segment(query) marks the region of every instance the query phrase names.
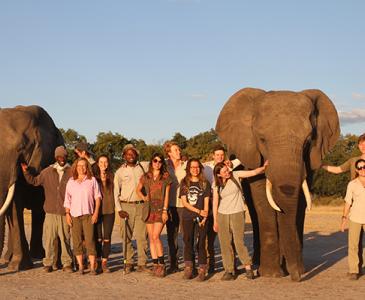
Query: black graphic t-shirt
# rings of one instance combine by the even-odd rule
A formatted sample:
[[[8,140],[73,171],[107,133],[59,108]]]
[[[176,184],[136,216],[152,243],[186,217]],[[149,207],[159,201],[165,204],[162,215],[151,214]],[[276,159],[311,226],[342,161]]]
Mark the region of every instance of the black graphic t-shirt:
[[[204,198],[206,197],[210,197],[211,189],[209,182],[204,183],[204,190],[203,187],[197,182],[190,182],[190,186],[189,187],[185,184],[184,180],[181,184],[180,189],[180,197],[185,196],[189,204],[193,206],[198,209],[203,210],[204,208]],[[183,219],[192,219],[198,216],[198,214],[189,210],[186,208],[184,208],[182,216]]]

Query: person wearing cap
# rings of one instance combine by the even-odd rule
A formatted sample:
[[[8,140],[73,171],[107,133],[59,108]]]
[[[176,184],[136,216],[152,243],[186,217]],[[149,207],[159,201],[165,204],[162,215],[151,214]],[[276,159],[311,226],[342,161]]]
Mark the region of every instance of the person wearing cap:
[[[75,145],[74,153],[75,152],[79,158],[85,158],[90,164],[92,167],[95,163],[95,161],[92,156],[93,154],[88,148],[88,147],[87,143],[83,142],[80,142]]]
[[[67,181],[71,176],[71,168],[67,161],[67,150],[62,146],[60,146],[55,149],[55,156],[56,162],[41,171],[39,175],[35,176],[29,172],[27,164],[22,163],[21,166],[25,178],[28,183],[35,186],[43,186],[45,194],[44,210],[46,214],[43,227],[43,244],[45,251],[45,255],[43,262],[45,272],[50,272],[54,270],[52,266],[55,258],[54,241],[59,237],[62,254],[61,252],[61,260],[63,267],[63,271],[72,272],[72,254],[70,244],[70,229],[66,222],[65,209],[63,206]]]
[[[139,152],[132,144],[127,144],[122,151],[122,155],[125,162],[116,172],[114,178],[114,190],[115,206],[121,219],[127,219],[127,222],[121,222],[120,226],[122,239],[124,242],[125,224],[127,224],[128,228],[126,243],[123,247],[126,247],[126,273],[130,273],[134,269],[133,260],[134,251],[131,242],[133,236],[135,237],[137,244],[137,251],[138,263],[137,271],[147,271],[146,263],[147,261],[147,237],[146,224],[142,219],[142,210],[144,201],[138,195],[136,189],[140,179],[148,170],[149,162],[138,162]]]

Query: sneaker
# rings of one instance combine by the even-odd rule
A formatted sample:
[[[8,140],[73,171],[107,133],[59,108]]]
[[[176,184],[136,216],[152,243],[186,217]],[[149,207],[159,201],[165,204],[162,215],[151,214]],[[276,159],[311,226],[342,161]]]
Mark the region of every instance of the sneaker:
[[[65,268],[64,266],[62,270],[65,272],[70,273],[74,272],[73,271],[73,270],[71,266],[65,266]]]
[[[43,270],[45,271],[43,272],[49,273],[53,271],[53,267],[51,266],[44,266]]]
[[[246,278],[252,280],[254,279],[254,274],[252,269],[246,269]]]
[[[349,275],[349,279],[352,280],[358,280],[359,278],[359,274],[357,273],[350,273]]]
[[[225,272],[222,277],[221,280],[226,281],[234,280],[235,279],[234,275],[230,272]]]

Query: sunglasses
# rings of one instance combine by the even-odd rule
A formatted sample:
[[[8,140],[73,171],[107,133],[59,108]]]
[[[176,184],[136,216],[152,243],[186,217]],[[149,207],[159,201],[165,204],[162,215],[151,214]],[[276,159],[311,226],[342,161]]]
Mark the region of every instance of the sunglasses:
[[[358,167],[355,168],[360,171],[361,170],[365,170],[365,165]]]
[[[161,163],[162,165],[162,160],[157,159],[153,159],[153,162],[156,163]]]

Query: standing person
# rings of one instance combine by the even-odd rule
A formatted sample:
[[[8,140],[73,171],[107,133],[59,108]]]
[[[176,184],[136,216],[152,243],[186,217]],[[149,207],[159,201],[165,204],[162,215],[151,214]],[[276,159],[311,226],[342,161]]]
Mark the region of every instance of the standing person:
[[[96,161],[96,166],[94,169],[95,173],[95,177],[99,184],[101,191],[103,200],[101,203],[99,218],[96,227],[96,245],[97,257],[100,262],[101,259],[101,269],[103,273],[109,273],[110,271],[107,264],[111,249],[111,239],[115,218],[114,184],[114,176],[111,168],[109,159],[107,155],[100,155]]]
[[[137,187],[137,195],[145,201],[150,201],[150,213],[148,218],[146,224],[150,245],[150,250],[153,262],[153,274],[159,277],[165,277],[165,266],[163,250],[163,245],[160,236],[162,230],[168,218],[167,212],[168,208],[169,193],[171,181],[169,174],[166,169],[166,164],[163,155],[156,153],[151,158],[148,172],[142,176]],[[147,195],[142,194],[143,189],[146,191]]]
[[[355,168],[357,177],[348,184],[346,193],[341,225],[341,231],[344,232],[346,224],[348,223],[349,230],[348,237],[348,255],[349,275],[351,280],[357,280],[360,274],[359,265],[359,244],[362,245],[360,240],[361,234],[361,230],[365,230],[365,159],[360,159],[355,162]]]
[[[176,142],[169,141],[164,144],[164,153],[168,156],[167,163],[167,169],[171,177],[172,181],[170,189],[169,198],[169,218],[166,224],[168,240],[169,252],[169,256],[170,266],[167,272],[172,273],[179,271],[178,262],[178,248],[179,232],[181,227],[181,218],[183,209],[183,205],[180,196],[180,181],[185,177],[186,173],[185,169],[186,165],[186,162],[182,162],[181,157],[181,152],[180,148]]]
[[[82,256],[83,252],[82,243],[84,237],[86,248],[90,263],[90,275],[96,275],[95,262],[96,255],[94,233],[94,225],[98,219],[101,197],[99,186],[96,180],[92,175],[91,166],[85,158],[79,158],[73,163],[72,170],[72,176],[67,183],[64,204],[66,211],[66,218],[67,222],[72,229],[72,236],[74,251],[79,267],[80,274],[84,274],[84,269]]]
[[[94,165],[95,163],[94,157],[93,159],[92,153],[88,148],[88,147],[87,143],[83,142],[80,142],[75,145],[74,153],[75,152],[79,158],[85,158],[93,168]]]
[[[147,242],[146,225],[142,218],[142,211],[144,200],[136,193],[136,188],[142,175],[148,170],[148,162],[138,162],[139,151],[131,144],[127,144],[123,149],[122,153],[125,163],[116,171],[114,179],[114,189],[115,205],[119,215],[122,219],[126,218],[127,222],[121,222],[121,232],[122,240],[125,241],[124,236],[127,232],[126,241],[126,245],[122,245],[126,248],[126,265],[125,270],[127,274],[134,270],[133,260],[134,250],[131,242],[133,234],[135,236],[137,243],[137,249],[138,263],[137,272],[149,271],[146,266],[147,258]],[[127,224],[127,228],[125,228],[125,224]]]
[[[66,221],[65,213],[65,209],[63,206],[65,195],[66,185],[71,175],[71,168],[69,164],[67,164],[67,150],[62,146],[60,146],[55,149],[55,154],[56,162],[48,167],[42,170],[40,174],[36,176],[34,176],[28,172],[28,166],[24,163],[20,164],[25,178],[28,183],[35,186],[43,186],[45,194],[44,210],[46,214],[43,227],[43,245],[45,249],[45,255],[43,262],[45,272],[49,272],[53,271],[52,265],[55,259],[55,254],[54,241],[59,237],[61,249],[61,260],[63,267],[63,271],[72,272],[72,255],[70,245],[70,229]]]
[[[203,166],[198,159],[188,159],[186,170],[187,174],[181,183],[180,194],[184,207],[182,215],[183,236],[184,244],[184,260],[185,264],[184,277],[186,279],[191,279],[193,275],[193,269],[195,257],[194,252],[194,243],[197,239],[198,259],[199,268],[198,271],[198,279],[203,282],[206,278],[207,264],[206,240],[207,228],[206,223],[208,215],[209,205],[209,199],[211,191],[211,187],[209,183],[205,178],[203,174]]]
[[[215,182],[213,190],[213,211],[214,223],[213,228],[218,233],[218,237],[220,242],[223,264],[225,272],[221,280],[231,280],[235,278],[234,267],[234,252],[232,248],[232,243],[234,243],[235,248],[241,262],[245,267],[247,279],[254,279],[254,275],[251,266],[251,258],[244,243],[245,209],[243,196],[240,179],[262,174],[269,163],[265,162],[264,166],[250,171],[237,171],[231,172],[226,164],[222,163],[218,163],[214,168],[214,174]]]
[[[218,145],[213,148],[212,155],[213,160],[203,163],[204,169],[204,174],[206,178],[209,182],[212,188],[214,181],[214,176],[213,171],[216,164],[223,162],[229,167],[233,169],[239,165],[240,165],[240,161],[237,159],[232,160],[234,161],[226,160],[225,159],[226,156],[225,149],[222,145]],[[207,221],[207,240],[208,266],[208,273],[213,273],[215,270],[215,253],[214,244],[217,233],[213,229],[213,222],[214,224],[212,207],[213,199],[213,193],[212,191],[209,203],[209,213]]]
[[[322,165],[322,168],[327,171],[334,174],[339,174],[345,172],[350,171],[351,180],[355,179],[357,175],[357,172],[355,166],[355,162],[360,159],[365,159],[365,133],[361,135],[360,135],[358,139],[358,147],[361,153],[361,155],[356,157],[353,157],[349,159],[341,165],[340,166],[336,166]]]

